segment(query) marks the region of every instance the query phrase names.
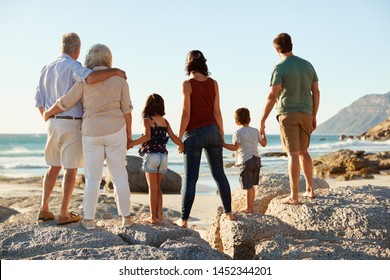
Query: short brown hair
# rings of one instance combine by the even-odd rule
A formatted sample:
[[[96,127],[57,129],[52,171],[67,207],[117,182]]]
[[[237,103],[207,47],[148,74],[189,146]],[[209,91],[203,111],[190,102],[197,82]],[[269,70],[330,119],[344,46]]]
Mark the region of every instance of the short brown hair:
[[[235,111],[235,118],[236,122],[240,123],[242,125],[249,124],[250,122],[250,113],[248,109],[246,108],[240,108]]]
[[[273,43],[275,47],[281,53],[287,53],[292,51],[292,41],[290,35],[286,33],[279,33],[273,41]]]
[[[81,42],[79,36],[75,33],[66,33],[68,34],[64,34],[62,38],[62,44],[61,49],[62,53],[69,54],[73,53],[77,48],[80,48],[81,44]]]

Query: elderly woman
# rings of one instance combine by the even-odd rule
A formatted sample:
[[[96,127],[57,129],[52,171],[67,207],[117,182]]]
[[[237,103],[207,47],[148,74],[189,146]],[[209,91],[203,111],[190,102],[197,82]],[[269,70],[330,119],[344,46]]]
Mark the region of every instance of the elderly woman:
[[[52,107],[43,114],[44,119],[55,118],[57,113],[67,110],[80,101],[84,109],[82,124],[82,140],[85,165],[84,169],[86,182],[84,190],[84,199],[83,203],[84,213],[84,218],[81,224],[85,229],[95,229],[95,216],[103,170],[104,160],[106,160],[108,170],[113,182],[118,212],[123,218],[122,226],[127,227],[131,225],[130,210],[130,191],[125,163],[127,144],[133,139],[131,130],[132,118],[131,112],[133,108],[126,80],[118,76],[114,76],[100,83],[92,84],[76,83],[67,94],[58,99]],[[108,47],[101,44],[96,44],[88,52],[85,63],[86,67],[94,70],[112,68],[112,56]]]

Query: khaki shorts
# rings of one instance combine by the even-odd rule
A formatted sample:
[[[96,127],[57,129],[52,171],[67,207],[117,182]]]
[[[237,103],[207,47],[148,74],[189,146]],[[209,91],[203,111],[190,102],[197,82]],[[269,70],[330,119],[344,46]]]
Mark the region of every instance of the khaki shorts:
[[[45,156],[46,164],[50,166],[61,166],[66,169],[78,168],[83,166],[83,159],[81,135],[81,120],[53,119],[49,119],[47,123],[47,140],[45,150]]]
[[[313,118],[311,114],[304,113],[298,112],[292,112],[285,115],[279,115],[278,118],[280,129],[281,141],[284,149],[286,153],[306,151],[308,149],[310,142],[310,138],[312,131],[312,122]]]

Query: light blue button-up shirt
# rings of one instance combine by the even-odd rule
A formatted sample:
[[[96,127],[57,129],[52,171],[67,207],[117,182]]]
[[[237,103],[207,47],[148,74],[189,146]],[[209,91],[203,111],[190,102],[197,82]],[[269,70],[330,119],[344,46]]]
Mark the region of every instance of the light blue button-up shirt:
[[[85,82],[86,77],[93,71],[90,69],[82,66],[81,63],[73,59],[68,54],[62,54],[52,63],[46,66],[42,70],[39,85],[37,88],[35,97],[36,103],[36,107],[41,107],[45,110],[49,109],[57,100],[57,99],[66,94],[75,83],[80,81]],[[79,102],[67,111],[57,114],[63,116],[82,117],[83,113],[83,109],[81,103]]]

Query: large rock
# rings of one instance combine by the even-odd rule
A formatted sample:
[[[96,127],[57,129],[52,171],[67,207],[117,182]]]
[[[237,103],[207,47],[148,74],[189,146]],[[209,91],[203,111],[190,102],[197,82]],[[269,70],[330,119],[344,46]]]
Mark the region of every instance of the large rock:
[[[235,214],[237,221],[233,222],[223,219],[222,208],[217,211],[213,223],[208,232],[207,239],[213,247],[229,255],[234,259],[390,259],[390,188],[369,185],[361,187],[349,187],[333,189],[325,188],[317,190],[317,199],[306,199],[299,205],[289,205],[281,204],[280,199],[284,196],[277,196],[270,200],[264,215],[255,213],[251,214]]]
[[[355,151],[346,149],[330,153],[313,160],[313,171],[315,175],[322,177],[336,177],[340,180],[349,180],[353,179],[366,178],[368,179],[373,178],[372,174],[379,174],[381,170],[385,170],[390,168],[390,151],[380,152],[376,154],[370,153],[366,153],[363,151]]]
[[[272,200],[267,210],[266,214],[271,215],[292,226],[301,232],[301,236],[308,238],[314,238],[324,240],[332,240],[340,238],[390,241],[390,189],[368,185],[363,187],[350,187],[321,190],[318,193],[318,198],[314,200],[309,200],[300,206],[296,207],[281,204],[278,198]]]
[[[0,198],[0,221],[2,221],[0,229],[0,259],[6,259],[10,260],[19,259],[49,260],[74,260],[78,259],[89,260],[128,260],[132,259],[143,260],[226,260],[230,257],[214,249],[200,237],[199,233],[191,229],[185,229],[172,225],[169,221],[161,222],[156,226],[140,222],[148,213],[148,208],[142,205],[132,205],[133,220],[136,222],[124,230],[121,226],[121,218],[118,216],[114,198],[103,195],[99,197],[96,230],[86,230],[78,223],[61,226],[57,226],[55,221],[36,223],[36,216],[40,202],[40,196],[7,198]],[[51,210],[58,214],[61,199],[61,195],[53,195],[50,202],[52,206]],[[73,195],[70,209],[80,209],[82,204],[82,195]]]
[[[234,259],[254,259],[256,244],[260,243],[263,240],[278,235],[284,234],[288,236],[297,236],[296,230],[292,227],[282,222],[275,217],[257,214],[245,214],[235,213],[235,221],[233,222],[225,218],[223,212],[223,208],[219,207],[216,215],[209,229],[206,237],[212,247],[230,256]]]
[[[135,192],[148,193],[148,185],[146,179],[145,174],[142,170],[142,164],[143,160],[141,157],[133,156],[126,156],[126,167],[128,174],[128,179],[130,187],[131,192]],[[181,193],[182,180],[181,176],[172,170],[168,169],[167,173],[165,173],[162,179],[161,185],[161,189],[163,193]],[[112,189],[112,182],[108,173],[105,177],[106,185],[108,188]]]
[[[336,242],[332,242],[315,239],[300,239],[279,235],[269,239],[264,240],[256,245],[254,259],[271,260],[338,260],[342,259],[347,260],[369,260],[388,259],[390,255],[388,244],[382,243],[374,243],[370,241],[363,240],[343,239]]]
[[[266,212],[269,202],[275,197],[281,195],[288,195],[290,192],[290,184],[288,175],[282,174],[270,173],[272,174],[265,174],[261,175],[259,181],[258,185],[254,187],[255,189],[255,202],[254,204],[255,212],[263,214]],[[246,191],[240,188],[232,193],[232,208],[235,212],[246,208]],[[329,184],[325,180],[318,178],[314,178],[313,181],[315,189],[329,188]],[[299,181],[299,190],[301,193],[305,191],[305,181],[303,176],[300,176]]]

